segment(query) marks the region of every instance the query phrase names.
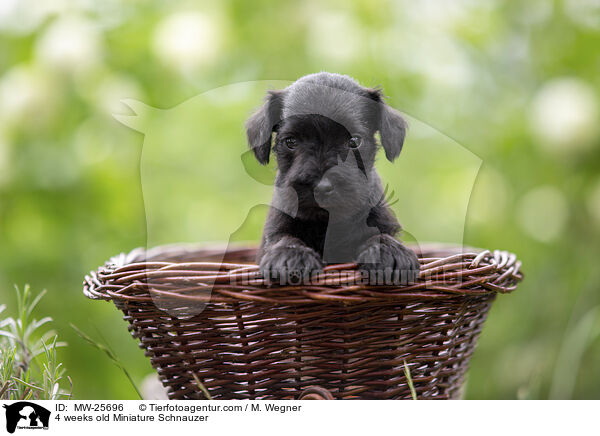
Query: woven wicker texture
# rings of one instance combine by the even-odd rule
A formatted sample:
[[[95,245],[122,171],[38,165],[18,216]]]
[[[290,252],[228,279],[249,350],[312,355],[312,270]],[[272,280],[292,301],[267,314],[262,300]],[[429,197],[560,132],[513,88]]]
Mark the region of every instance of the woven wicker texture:
[[[223,263],[223,250],[171,245],[146,251],[140,249],[115,257],[84,279],[84,293],[88,298],[112,301],[122,311],[133,336],[138,339],[172,399],[205,399],[205,395],[198,385],[199,380],[214,399],[268,399],[327,398],[346,399],[411,399],[405,371],[406,363],[419,399],[446,399],[459,397],[464,375],[489,308],[497,293],[512,292],[522,278],[519,261],[510,253],[446,247],[422,247],[414,250],[420,255],[421,273],[417,284],[402,287],[357,284],[358,272],[353,264],[327,266],[317,285],[280,286],[264,284],[253,261],[255,248],[229,248]],[[193,316],[180,317],[199,305],[204,309]],[[169,311],[164,309],[158,302],[168,301]]]

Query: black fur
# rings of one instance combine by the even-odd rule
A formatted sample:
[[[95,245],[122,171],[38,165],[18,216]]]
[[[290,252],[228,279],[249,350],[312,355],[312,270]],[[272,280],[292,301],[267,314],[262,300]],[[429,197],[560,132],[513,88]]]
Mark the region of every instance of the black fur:
[[[398,157],[403,145],[407,126],[400,113],[385,104],[380,90],[365,88],[349,77],[330,73],[319,73],[303,77],[283,90],[269,92],[264,105],[246,122],[248,141],[258,161],[267,164],[273,151],[278,165],[273,200],[265,226],[258,260],[263,277],[284,282],[306,277],[321,270],[326,263],[358,262],[360,269],[366,272],[391,271],[393,284],[412,282],[418,274],[419,265],[416,255],[393,238],[400,230],[400,226],[385,200],[382,185],[374,166],[378,146],[375,135],[378,131],[387,158],[392,161]]]

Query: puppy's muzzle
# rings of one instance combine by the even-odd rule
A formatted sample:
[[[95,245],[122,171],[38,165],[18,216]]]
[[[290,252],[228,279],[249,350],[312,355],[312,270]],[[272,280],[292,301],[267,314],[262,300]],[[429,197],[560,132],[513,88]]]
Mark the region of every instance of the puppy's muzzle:
[[[320,182],[315,186],[314,191],[316,197],[326,197],[330,195],[334,192],[334,187],[329,178],[323,177]]]

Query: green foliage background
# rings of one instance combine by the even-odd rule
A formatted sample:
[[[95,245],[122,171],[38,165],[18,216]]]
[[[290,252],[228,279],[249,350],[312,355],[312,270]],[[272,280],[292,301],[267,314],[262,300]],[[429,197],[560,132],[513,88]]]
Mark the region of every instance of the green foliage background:
[[[465,228],[465,243],[475,246],[505,249],[518,253],[527,276],[517,293],[497,299],[471,364],[465,396],[472,399],[551,398],[600,398],[600,272],[597,266],[600,255],[600,131],[598,98],[600,90],[600,8],[591,2],[538,0],[525,2],[475,1],[434,2],[352,1],[259,1],[185,2],[112,0],[101,2],[23,0],[0,5],[0,302],[14,308],[13,284],[30,283],[33,289],[48,289],[38,313],[53,316],[60,339],[70,344],[58,351],[74,384],[74,399],[136,398],[124,375],[71,330],[69,322],[91,333],[96,327],[129,369],[134,379],[141,381],[152,370],[112,304],[88,301],[81,293],[82,277],[111,256],[146,244],[148,234],[139,172],[144,135],[120,124],[110,114],[129,112],[118,100],[131,97],[158,108],[170,108],[204,92],[233,83],[264,80],[292,81],[305,74],[323,70],[348,74],[368,86],[382,85],[391,105],[437,130],[439,138],[449,137],[483,161],[470,201]],[[445,205],[446,190],[462,176],[435,172],[435,164],[426,172],[407,168],[417,193],[423,177],[439,181],[440,189],[407,197],[408,210],[397,209],[401,221],[418,218],[433,227],[445,221],[442,213],[417,214],[420,203]],[[202,121],[215,127],[213,141],[244,147],[242,125],[223,123],[217,111]],[[238,177],[239,155],[228,169],[229,151],[215,146],[210,153],[231,181]],[[227,216],[217,197],[205,194],[203,208]],[[244,237],[259,239],[261,221],[251,222]],[[253,195],[241,170],[239,196]],[[407,150],[429,140],[415,136],[407,138]],[[174,207],[168,213],[175,219],[186,211]],[[260,196],[269,195],[262,186]]]

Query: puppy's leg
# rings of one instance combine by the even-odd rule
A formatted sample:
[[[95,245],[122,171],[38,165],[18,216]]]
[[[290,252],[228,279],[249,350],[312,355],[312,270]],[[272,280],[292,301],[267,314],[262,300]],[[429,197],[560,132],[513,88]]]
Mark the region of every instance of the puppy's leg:
[[[365,274],[369,274],[370,278],[376,278],[378,284],[406,285],[415,282],[419,275],[420,265],[416,254],[411,250],[407,248],[394,238],[387,234],[379,234],[368,239],[359,251],[357,262],[360,270]]]
[[[318,253],[314,250],[303,243],[300,239],[290,236],[284,236],[275,243],[266,247],[259,263],[259,267],[264,279],[270,282],[274,281],[278,282],[282,285],[291,284],[298,284],[303,280],[310,278],[312,274],[320,273],[323,268],[323,263]]]

